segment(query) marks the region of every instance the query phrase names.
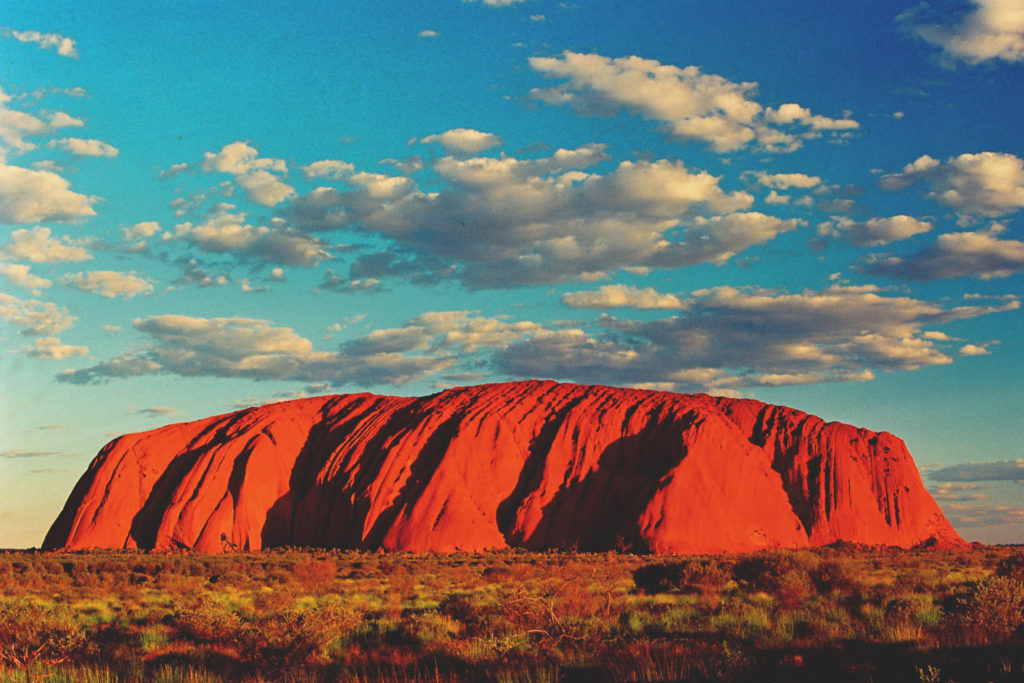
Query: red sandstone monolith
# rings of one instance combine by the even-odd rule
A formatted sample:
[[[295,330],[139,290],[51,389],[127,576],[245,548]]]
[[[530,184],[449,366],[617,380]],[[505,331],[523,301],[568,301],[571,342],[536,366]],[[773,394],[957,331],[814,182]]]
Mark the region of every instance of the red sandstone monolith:
[[[894,436],[825,421],[797,410],[741,399],[531,381],[458,388],[418,399],[359,394],[310,398],[269,405],[117,438],[98,453],[45,538],[44,548],[257,549],[284,545],[444,552],[512,547],[600,550],[623,546],[663,553],[718,553],[825,545],[840,541],[906,547],[918,544],[958,545],[963,543],[926,490],[903,442]]]

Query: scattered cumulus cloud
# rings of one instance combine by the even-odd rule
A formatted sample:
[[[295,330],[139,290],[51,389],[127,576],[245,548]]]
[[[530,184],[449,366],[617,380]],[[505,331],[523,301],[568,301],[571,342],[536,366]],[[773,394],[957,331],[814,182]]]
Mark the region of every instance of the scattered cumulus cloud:
[[[220,172],[234,175],[237,183],[244,189],[251,200],[263,206],[270,207],[277,205],[295,194],[295,190],[281,180],[278,174],[286,174],[288,169],[284,160],[260,157],[257,149],[247,143],[239,141],[224,146],[218,153],[206,152],[201,163],[202,170],[208,172]]]
[[[902,27],[912,35],[940,48],[948,59],[962,61],[972,65],[991,60],[1002,60],[1010,63],[1024,61],[1024,10],[1018,0],[972,0],[972,9],[958,17],[954,24],[945,21],[946,16],[936,16],[925,2],[897,17]]]
[[[686,308],[686,303],[675,294],[660,294],[653,288],[640,288],[618,284],[603,286],[595,290],[568,292],[562,295],[561,300],[563,304],[571,308],[623,308],[680,310]]]
[[[931,231],[934,225],[930,222],[923,221],[907,215],[897,215],[890,217],[878,217],[859,222],[846,218],[840,218],[833,222],[826,222],[819,225],[819,235],[830,235],[840,237],[854,246],[879,246],[902,240]]]
[[[821,184],[822,180],[820,177],[808,175],[803,173],[778,173],[774,174],[761,171],[749,173],[763,186],[776,190],[785,190],[793,188],[807,189],[815,187]]]
[[[922,156],[897,173],[883,175],[879,183],[882,189],[893,191],[919,184],[926,186],[926,197],[959,212],[994,217],[1010,214],[1024,207],[1024,160],[1010,153],[982,152],[977,154],[961,154],[942,162],[927,155]]]
[[[54,49],[59,56],[77,59],[78,55],[75,40],[56,33],[44,33],[34,30],[20,31],[7,28],[0,28],[0,35],[17,40],[24,43],[33,43],[44,49]]]
[[[140,294],[150,294],[153,290],[153,284],[149,281],[132,273],[127,273],[105,270],[99,270],[65,275],[60,278],[60,283],[88,292],[93,292],[108,298],[131,298]]]
[[[993,481],[1011,481],[1024,482],[1024,459],[1019,458],[1014,460],[987,462],[978,462],[955,465],[929,471],[927,475],[930,479],[940,482],[970,482]]]
[[[69,313],[68,309],[51,302],[44,302],[36,300],[23,300],[0,291],[0,318],[8,323],[22,328],[21,334],[27,336],[53,336],[71,327],[76,318]]]
[[[88,352],[88,347],[63,344],[59,338],[55,337],[39,337],[34,340],[33,346],[26,350],[27,354],[33,357],[46,359],[59,360],[65,359],[70,357],[86,355]]]
[[[204,222],[195,224],[188,222],[175,225],[173,238],[191,243],[204,251],[215,253],[231,253],[243,258],[250,258],[267,262],[308,267],[332,258],[325,243],[300,232],[278,227],[256,226],[246,223],[246,213],[223,212],[211,216]]]
[[[78,156],[106,157],[110,158],[118,156],[119,150],[114,146],[102,141],[94,139],[85,139],[72,137],[51,140],[47,146],[53,148],[59,148]]]
[[[17,264],[0,262],[0,275],[16,286],[24,288],[36,290],[50,287],[53,283],[49,280],[30,273],[30,267],[25,264]]]
[[[704,73],[696,66],[679,67],[635,56],[611,58],[596,54],[582,54],[567,51],[556,57],[533,57],[528,61],[532,68],[548,77],[567,80],[559,86],[532,90],[531,96],[548,104],[569,106],[584,115],[613,115],[623,108],[659,123],[663,132],[678,140],[703,140],[717,152],[733,152],[751,145],[767,151],[786,152],[800,148],[804,140],[819,137],[826,131],[837,134],[857,129],[860,124],[849,118],[835,119],[813,114],[806,108],[794,103],[766,109],[753,99],[758,84],[752,82],[736,83],[717,75]]]
[[[418,33],[418,37],[423,38],[433,38],[441,36],[437,31],[429,29],[425,29]]]
[[[941,234],[934,243],[909,256],[901,257],[883,254],[870,256],[858,267],[869,273],[902,280],[926,281],[960,277],[970,277],[985,280],[1009,277],[1024,270],[1024,241],[1000,238],[1003,227],[996,223],[990,230]]]
[[[515,377],[541,376],[575,381],[635,386],[667,382],[677,390],[733,390],[744,387],[870,380],[880,371],[907,370],[953,362],[946,349],[924,335],[924,327],[1017,308],[1013,302],[999,307],[944,307],[912,298],[880,295],[873,287],[832,287],[826,290],[787,294],[722,287],[690,293],[680,314],[647,322],[603,315],[597,321],[603,332],[593,334],[578,328],[546,330],[495,353],[495,368]]]
[[[427,144],[438,143],[450,154],[475,154],[502,145],[503,141],[499,136],[467,128],[455,128],[440,134],[431,135],[421,138],[420,142]]]
[[[94,199],[70,190],[70,183],[61,176],[49,171],[35,170],[0,163],[0,223],[24,224],[51,221],[67,221],[94,216],[95,212],[91,205]]]
[[[312,163],[306,166],[301,167],[303,174],[308,178],[323,178],[340,179],[353,172],[354,168],[353,164],[347,162],[336,160],[321,160]]]
[[[296,201],[280,215],[304,232],[352,227],[394,240],[400,248],[419,257],[457,265],[456,276],[471,287],[506,287],[579,279],[602,279],[615,269],[627,267],[675,267],[705,262],[722,263],[738,252],[798,226],[800,222],[741,212],[752,204],[754,198],[746,192],[725,192],[719,185],[720,178],[703,171],[690,171],[679,160],[625,161],[605,174],[584,170],[608,160],[604,145],[590,144],[574,149],[559,149],[547,157],[532,159],[444,156],[434,161],[433,169],[447,184],[430,192],[420,190],[410,178],[358,172],[347,179],[352,189],[320,188]],[[380,277],[381,271],[350,273],[353,278]],[[685,226],[685,239],[672,238],[666,233]],[[388,257],[391,266],[411,262]]]
[[[36,226],[30,229],[16,229],[11,233],[7,243],[0,247],[0,258],[37,263],[51,263],[89,260],[94,258],[85,247],[65,236],[53,239],[50,227]]]
[[[958,355],[963,356],[972,356],[987,355],[990,353],[986,347],[982,345],[967,344],[958,349]]]

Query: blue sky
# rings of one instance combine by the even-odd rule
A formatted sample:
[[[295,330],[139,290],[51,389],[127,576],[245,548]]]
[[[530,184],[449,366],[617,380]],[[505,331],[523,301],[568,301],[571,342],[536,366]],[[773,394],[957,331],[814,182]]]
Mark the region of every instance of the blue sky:
[[[325,393],[427,394],[449,386],[533,377],[751,397],[904,437],[938,503],[967,539],[1024,543],[1021,365],[1024,177],[1024,12],[1017,1],[845,3],[647,2],[630,14],[614,2],[468,1],[381,3],[41,3],[6,1],[0,29],[0,454],[0,547],[36,547],[91,457],[113,436],[271,401]]]

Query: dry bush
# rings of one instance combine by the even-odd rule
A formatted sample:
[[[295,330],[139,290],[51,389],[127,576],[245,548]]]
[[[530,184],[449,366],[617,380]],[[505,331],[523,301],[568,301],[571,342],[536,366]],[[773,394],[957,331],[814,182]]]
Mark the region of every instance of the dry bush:
[[[707,599],[716,601],[730,577],[729,570],[716,558],[696,558],[678,562],[653,564],[638,568],[633,573],[633,580],[638,590],[644,593],[653,594],[677,591],[684,593],[698,594]]]
[[[792,609],[812,596],[813,588],[809,574],[817,568],[818,558],[810,553],[777,551],[750,556],[737,562],[733,569],[733,576],[741,586],[754,591],[762,591],[775,596],[780,607]]]
[[[39,604],[24,598],[0,600],[0,664],[24,670],[37,663],[52,665],[65,661],[77,655],[84,655],[88,649],[86,634],[78,623],[65,611]]]
[[[1024,585],[1014,579],[996,576],[971,585],[967,590],[951,599],[947,607],[947,625],[954,640],[965,644],[978,645],[1004,643],[1024,622]]]
[[[1013,554],[1001,559],[996,566],[995,573],[998,576],[1012,579],[1024,585],[1024,552],[1018,551]]]

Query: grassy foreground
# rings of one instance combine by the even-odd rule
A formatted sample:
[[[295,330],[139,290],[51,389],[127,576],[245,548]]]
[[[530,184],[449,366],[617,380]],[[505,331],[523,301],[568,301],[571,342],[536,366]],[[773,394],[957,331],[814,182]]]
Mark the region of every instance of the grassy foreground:
[[[618,554],[500,552],[450,555],[293,550],[217,555],[120,552],[54,553],[0,552],[0,681],[462,681],[910,681],[963,683],[1024,680],[1024,550],[986,547],[960,551],[835,548],[716,557],[659,557]]]

